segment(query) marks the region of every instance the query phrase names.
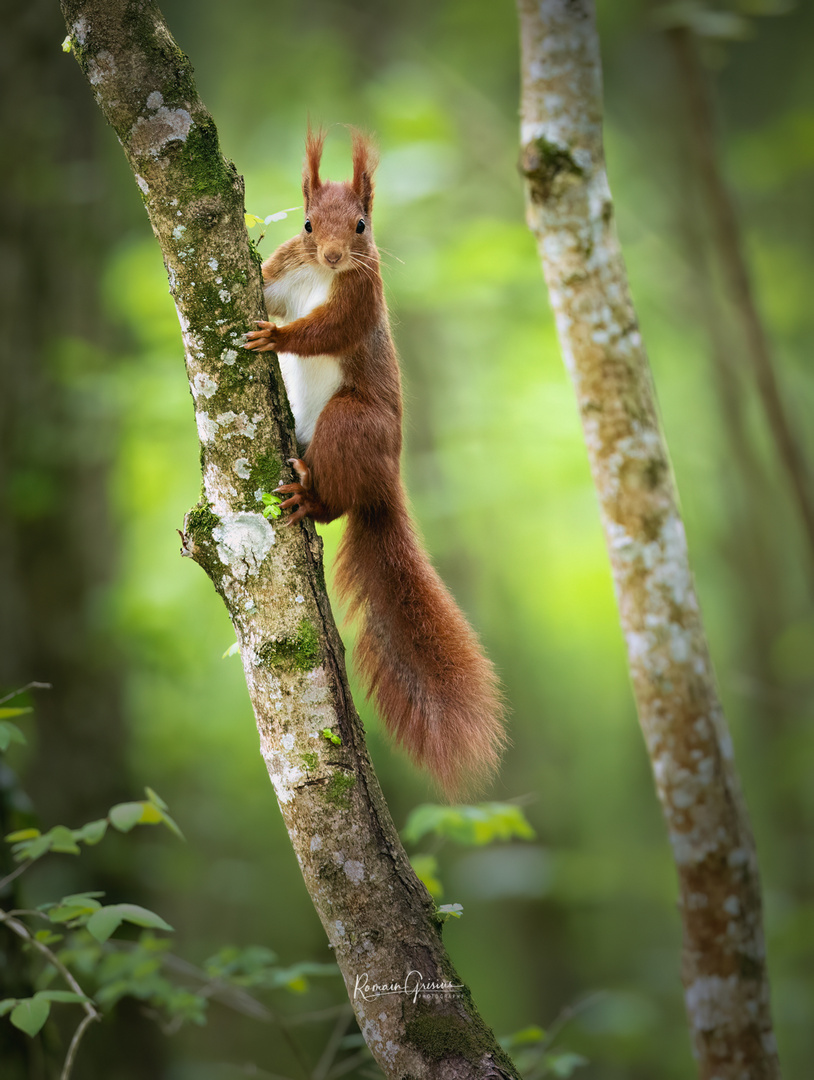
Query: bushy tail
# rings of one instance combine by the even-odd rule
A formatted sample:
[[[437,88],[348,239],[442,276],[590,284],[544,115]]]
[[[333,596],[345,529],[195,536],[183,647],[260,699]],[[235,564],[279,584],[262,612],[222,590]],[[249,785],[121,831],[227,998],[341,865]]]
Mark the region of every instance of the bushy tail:
[[[358,669],[391,734],[419,764],[429,769],[451,800],[461,793],[461,789],[486,778],[496,767],[505,742],[504,711],[493,667],[483,654],[475,634],[430,563],[414,531],[405,506],[350,511],[337,560],[337,583],[341,598],[348,603],[350,614],[361,616],[355,657]]]

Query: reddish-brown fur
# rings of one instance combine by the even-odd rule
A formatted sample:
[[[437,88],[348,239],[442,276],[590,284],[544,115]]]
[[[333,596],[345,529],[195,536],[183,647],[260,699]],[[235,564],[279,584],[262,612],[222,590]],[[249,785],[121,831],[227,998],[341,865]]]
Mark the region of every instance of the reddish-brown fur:
[[[355,659],[389,730],[417,761],[431,771],[452,798],[465,782],[485,777],[496,767],[504,741],[503,709],[493,667],[483,655],[475,635],[431,565],[411,524],[399,471],[402,413],[399,366],[390,331],[370,219],[376,158],[369,140],[353,131],[353,179],[345,183],[323,182],[318,174],[325,134],[308,131],[303,179],[305,214],[312,227],[281,246],[263,266],[266,283],[285,283],[286,275],[307,265],[334,269],[327,301],[287,324],[260,323],[260,329],[247,334],[247,348],[309,356],[334,355],[340,363],[341,385],[320,411],[311,441],[294,464],[300,482],[280,486],[292,522],[306,515],[326,523],[346,513],[348,521],[337,559],[337,588],[361,623]]]

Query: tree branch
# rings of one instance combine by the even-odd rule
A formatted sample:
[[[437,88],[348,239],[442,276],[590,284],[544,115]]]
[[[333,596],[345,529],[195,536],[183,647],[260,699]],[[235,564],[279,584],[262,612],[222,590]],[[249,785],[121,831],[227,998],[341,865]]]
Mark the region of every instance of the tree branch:
[[[444,949],[431,898],[413,873],[396,833],[366,751],[363,731],[348,691],[342,648],[326,595],[321,562],[322,545],[311,525],[277,529],[260,514],[262,492],[270,492],[288,469],[284,462],[295,454],[291,419],[277,365],[242,349],[243,333],[264,315],[259,268],[244,227],[243,181],[220,153],[215,125],[196,94],[190,64],[173,40],[155,4],[147,0],[61,0],[74,53],[129,160],[162,251],[180,321],[200,440],[205,500],[186,516],[183,547],[207,572],[227,606],[237,634],[264,757],[305,882],[332,945],[363,1035],[388,1077],[493,1078],[518,1075],[477,1012],[465,987],[456,995],[357,994],[357,976],[372,984],[404,983],[410,971],[420,972],[424,982],[461,984]],[[342,737],[339,747],[319,735],[325,727]]]
[[[635,315],[615,227],[602,147],[601,71],[593,5],[589,0],[520,0],[523,83],[522,120],[522,170],[526,178],[528,223],[537,240],[563,354],[575,388],[609,552],[635,698],[671,840],[679,880],[684,931],[683,972],[686,1005],[702,1078],[778,1078],[779,1070],[770,1015],[757,861],[751,830],[733,765],[731,741],[718,697],[688,560],[686,540],[666,444],[660,429],[651,374]]]

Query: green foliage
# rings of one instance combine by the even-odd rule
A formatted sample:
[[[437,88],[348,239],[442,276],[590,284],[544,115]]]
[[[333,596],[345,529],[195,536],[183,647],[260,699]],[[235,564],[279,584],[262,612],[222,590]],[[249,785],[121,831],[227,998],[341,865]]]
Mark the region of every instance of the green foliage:
[[[183,835],[175,822],[166,811],[166,805],[151,789],[147,788],[148,800],[118,804],[111,808],[107,818],[90,822],[77,829],[70,829],[64,826],[55,826],[44,834],[34,827],[9,833],[4,839],[12,845],[11,851],[17,862],[36,861],[50,852],[76,855],[80,854],[80,843],[90,846],[97,844],[103,839],[109,824],[121,832],[128,832],[138,824],[165,824],[178,838],[183,839]]]
[[[588,1065],[588,1060],[581,1055],[565,1050],[555,1050],[551,1048],[554,1036],[558,1033],[551,1034],[534,1024],[500,1040],[501,1045],[512,1057],[525,1080],[543,1080],[547,1078],[566,1080],[580,1067]]]
[[[210,540],[212,531],[219,522],[219,518],[213,512],[209,503],[205,501],[201,501],[188,512],[186,519],[186,529],[188,534],[196,543],[201,544]]]
[[[227,982],[239,987],[257,989],[286,989],[294,993],[304,993],[308,988],[308,979],[314,977],[335,977],[340,973],[336,964],[326,964],[303,962],[287,967],[277,965],[277,956],[272,950],[259,946],[252,946],[243,949],[232,947],[222,949],[205,963],[205,970],[211,978]]]
[[[438,860],[434,855],[426,854],[416,854],[409,858],[416,874],[425,886],[432,897],[438,900],[443,894],[443,887],[438,876]]]
[[[519,806],[505,803],[483,803],[485,804],[452,806],[433,804],[425,804],[413,809],[402,832],[405,842],[415,843],[428,834],[433,834],[439,838],[453,840],[460,844],[480,846],[497,841],[516,839],[534,840],[534,831]]]
[[[442,924],[446,922],[451,918],[461,919],[463,912],[463,906],[460,904],[448,904],[440,906],[436,910],[436,918],[438,922]]]
[[[341,745],[342,741],[341,737],[330,729],[326,727],[320,731],[320,736],[335,745]]]
[[[26,741],[23,733],[18,726],[9,722],[10,718],[22,716],[32,712],[31,707],[26,706],[22,707],[0,707],[0,752],[6,751],[12,742],[24,745]]]
[[[99,943],[104,943],[119,927],[124,921],[139,926],[170,931],[174,929],[159,916],[140,906],[126,903],[101,907],[92,914],[86,921],[88,931]]]
[[[276,519],[280,517],[282,513],[281,507],[281,501],[278,496],[265,492],[261,493],[261,499],[264,505],[262,512],[263,516],[269,519]]]

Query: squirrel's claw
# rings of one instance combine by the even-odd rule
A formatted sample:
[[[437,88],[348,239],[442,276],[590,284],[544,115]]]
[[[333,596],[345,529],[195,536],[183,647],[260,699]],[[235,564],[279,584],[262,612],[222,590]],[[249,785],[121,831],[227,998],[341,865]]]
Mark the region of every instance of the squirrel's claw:
[[[311,491],[313,484],[311,470],[302,459],[296,458],[288,459],[288,463],[292,465],[299,478],[301,484],[306,491]]]
[[[247,332],[244,336],[245,340],[243,346],[244,349],[255,351],[276,351],[276,325],[268,321],[257,320],[256,324],[260,329]]]
[[[284,523],[287,528],[307,516],[315,516],[324,512],[324,508],[313,492],[313,481],[311,471],[302,459],[292,458],[289,462],[299,477],[299,481],[278,485],[274,490],[274,494],[286,495],[291,496],[280,504],[280,510],[292,510],[291,514]]]

